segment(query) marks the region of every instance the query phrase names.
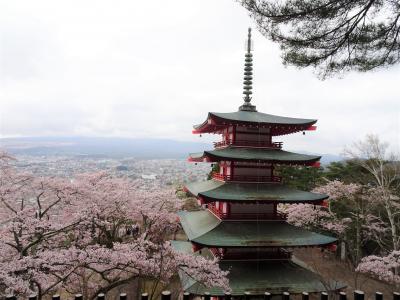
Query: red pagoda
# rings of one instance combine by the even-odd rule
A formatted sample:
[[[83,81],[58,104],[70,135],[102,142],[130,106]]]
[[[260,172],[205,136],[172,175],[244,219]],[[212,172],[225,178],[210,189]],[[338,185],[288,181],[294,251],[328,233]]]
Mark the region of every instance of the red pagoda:
[[[204,122],[194,127],[193,133],[198,134],[208,133],[221,134],[222,140],[213,144],[215,149],[189,155],[189,161],[214,163],[211,180],[186,184],[186,191],[195,196],[203,209],[198,211],[182,211],[178,213],[189,242],[173,241],[174,248],[197,255],[220,258],[220,269],[229,270],[229,280],[233,295],[242,295],[246,292],[256,296],[268,292],[272,294],[310,292],[318,292],[344,287],[339,283],[330,281],[330,288],[321,281],[320,277],[292,256],[292,252],[295,247],[332,247],[336,242],[335,238],[316,233],[288,224],[284,215],[277,210],[278,204],[288,204],[307,203],[321,206],[329,196],[289,188],[275,172],[275,165],[319,166],[320,156],[300,154],[282,150],[282,143],[273,141],[273,137],[316,129],[316,120],[284,117],[258,112],[251,102],[253,75],[251,45],[251,29],[249,29],[244,71],[244,102],[237,112],[221,113],[210,112]],[[223,291],[217,288],[209,289],[192,279],[181,274],[181,280],[184,290],[194,295],[200,295],[207,292],[216,297],[223,295]]]

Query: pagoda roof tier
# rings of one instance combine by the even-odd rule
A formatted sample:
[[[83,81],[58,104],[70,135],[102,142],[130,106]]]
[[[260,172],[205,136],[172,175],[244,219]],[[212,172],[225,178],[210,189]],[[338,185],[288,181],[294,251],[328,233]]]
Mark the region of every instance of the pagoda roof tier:
[[[237,221],[221,220],[207,210],[189,212],[185,211],[178,212],[179,217],[184,230],[190,241],[202,246],[225,247],[294,247],[317,246],[327,245],[337,242],[336,238],[319,234],[289,224],[284,221],[267,221],[263,220],[255,221]]]
[[[200,162],[214,162],[226,160],[241,161],[259,161],[275,163],[291,164],[312,165],[320,160],[321,156],[310,155],[302,154],[275,149],[270,149],[250,148],[229,146],[225,148],[212,150],[207,150],[203,152],[189,154],[189,161]]]
[[[257,183],[233,183],[216,180],[208,180],[206,181],[189,183],[185,187],[192,195],[203,198],[204,202],[206,203],[218,201],[237,202],[257,202],[282,203],[311,203],[318,204],[329,197],[327,195],[297,190],[281,184]]]
[[[239,261],[227,260],[220,260],[219,265],[222,270],[229,271],[228,277],[232,295],[244,295],[244,292],[249,292],[253,295],[263,295],[267,291],[272,294],[281,294],[286,291],[292,294],[298,294],[306,291],[310,293],[314,293],[327,291],[319,276],[310,270],[301,261],[281,260],[276,261],[260,260],[243,260]],[[219,287],[208,288],[195,280],[182,271],[178,272],[185,291],[195,295],[204,295],[205,292],[209,292],[213,296],[223,296],[224,292]],[[198,252],[193,253],[190,242],[178,241],[172,241],[172,245],[177,251],[210,257],[212,255],[208,249],[202,249],[201,254]],[[332,290],[339,290],[346,286],[340,282],[332,281],[328,283]]]
[[[250,111],[240,110],[235,112],[225,113],[210,112],[207,118],[203,123],[194,126],[193,133],[206,133],[217,132],[229,125],[233,124],[254,126],[259,127],[267,127],[271,129],[271,135],[275,136],[288,134],[300,131],[311,130],[316,129],[311,126],[318,121],[314,119],[305,119],[285,117],[262,113],[255,111]]]

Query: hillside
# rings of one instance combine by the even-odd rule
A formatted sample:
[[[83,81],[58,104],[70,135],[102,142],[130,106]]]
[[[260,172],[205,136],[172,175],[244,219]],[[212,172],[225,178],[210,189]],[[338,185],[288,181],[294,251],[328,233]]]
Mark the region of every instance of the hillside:
[[[211,143],[190,142],[164,139],[139,139],[125,138],[103,137],[25,137],[21,138],[6,138],[0,139],[0,147],[15,155],[31,155],[35,156],[62,155],[72,156],[81,155],[95,156],[120,157],[132,156],[138,158],[144,159],[167,158],[186,158],[188,153],[201,151],[212,147]],[[322,155],[321,164],[328,164],[333,161],[338,161],[343,159],[339,156],[330,154],[325,154],[311,153]],[[303,153],[312,154],[305,151],[298,151]]]

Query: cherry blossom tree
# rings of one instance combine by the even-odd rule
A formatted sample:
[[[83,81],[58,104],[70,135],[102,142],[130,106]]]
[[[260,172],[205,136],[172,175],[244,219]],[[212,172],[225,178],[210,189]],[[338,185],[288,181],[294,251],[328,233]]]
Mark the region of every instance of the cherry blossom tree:
[[[398,287],[400,286],[400,275],[396,274],[395,270],[400,268],[400,251],[393,250],[388,255],[382,256],[371,255],[363,258],[357,268],[356,271],[370,274],[382,280],[390,283]]]
[[[357,142],[351,148],[345,151],[352,163],[362,168],[369,176],[363,175],[362,183],[345,183],[335,180],[327,183],[314,189],[314,192],[323,193],[331,196],[327,207],[302,204],[292,206],[286,209],[289,223],[299,226],[304,226],[330,232],[336,234],[349,251],[350,259],[358,272],[368,273],[383,280],[400,285],[399,275],[400,267],[399,263],[400,239],[400,164],[398,155],[388,154],[388,144],[380,141],[379,137],[372,135],[368,135],[365,140]],[[363,256],[371,253],[375,255]]]
[[[400,246],[400,199],[399,195],[400,179],[400,168],[399,155],[387,152],[389,144],[381,141],[377,135],[367,135],[365,139],[354,143],[351,148],[345,150],[345,154],[370,173],[374,179],[371,183],[374,187],[374,192],[370,194],[374,204],[379,207],[383,207],[383,216],[379,216],[387,225],[391,243],[383,246],[381,250],[382,254],[380,258],[377,256],[372,256],[364,258],[358,269],[359,271],[377,275],[380,278],[388,278],[389,274],[393,273],[392,281],[399,283],[398,277],[400,270],[398,261]],[[386,267],[386,273],[383,271]]]
[[[374,206],[372,203],[371,188],[352,183],[346,184],[337,180],[327,182],[327,183],[314,189],[313,192],[325,194],[329,195],[329,201],[323,206],[317,206],[306,204],[293,205],[287,209],[288,217],[288,222],[298,226],[330,232],[338,237],[341,242],[342,259],[346,259],[345,249],[348,248],[348,255],[353,265],[356,266],[362,257],[363,253],[362,248],[370,240],[379,240],[380,236],[387,231],[387,226],[378,218],[373,213]]]
[[[390,228],[392,243],[392,249],[396,251],[400,249],[400,199],[398,192],[400,185],[400,162],[399,155],[391,154],[387,151],[389,144],[381,141],[377,135],[367,135],[365,140],[359,141],[353,144],[351,148],[345,150],[345,154],[352,159],[366,170],[373,176],[374,180],[373,184],[375,188],[374,197],[377,204],[383,206]]]
[[[208,260],[200,256],[193,256],[175,251],[168,241],[179,227],[175,213],[182,203],[171,190],[146,190],[140,182],[122,178],[114,178],[104,173],[80,175],[72,179],[48,178],[40,178],[17,171],[12,165],[12,158],[4,153],[0,153],[0,254],[0,291],[22,295],[37,293],[40,300],[45,295],[60,289],[73,293],[83,292],[86,299],[93,299],[97,293],[106,292],[140,277],[155,281],[155,286],[168,283],[172,276],[179,270],[208,286],[218,286],[228,291],[227,273],[220,270],[216,260]]]
[[[344,233],[351,221],[348,217],[339,217],[333,209],[332,211],[332,202],[336,202],[346,197],[349,198],[353,197],[359,191],[360,186],[353,184],[345,184],[337,180],[328,182],[325,185],[317,187],[312,191],[318,193],[330,195],[330,201],[325,203],[325,205],[320,205],[302,204],[292,205],[286,209],[288,220],[288,222],[297,226],[313,228],[318,228],[332,232],[340,236]]]
[[[51,264],[48,263],[48,256],[52,254],[50,248],[57,249],[63,241],[63,237],[70,232],[78,222],[74,215],[68,217],[63,209],[66,204],[66,199],[74,193],[65,180],[50,178],[35,178],[31,175],[15,171],[10,163],[12,158],[3,152],[0,156],[0,205],[0,234],[1,238],[0,245],[1,258],[0,263],[2,271],[0,281],[0,285],[4,286],[1,291],[12,289],[18,293],[27,293],[35,289],[40,295],[49,291],[62,281],[73,270],[62,263],[67,258],[60,255],[55,257]]]

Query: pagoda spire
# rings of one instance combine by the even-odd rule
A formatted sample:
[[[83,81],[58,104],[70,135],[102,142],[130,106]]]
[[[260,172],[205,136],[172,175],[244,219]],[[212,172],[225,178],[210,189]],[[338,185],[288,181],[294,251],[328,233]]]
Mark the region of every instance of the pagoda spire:
[[[239,107],[240,112],[241,111],[256,111],[256,107],[250,103],[252,98],[251,96],[252,94],[252,82],[253,76],[252,78],[253,72],[253,60],[251,51],[252,51],[251,28],[248,28],[247,51],[245,55],[244,74],[244,80],[243,93],[245,96],[243,97],[244,101],[243,105]]]

